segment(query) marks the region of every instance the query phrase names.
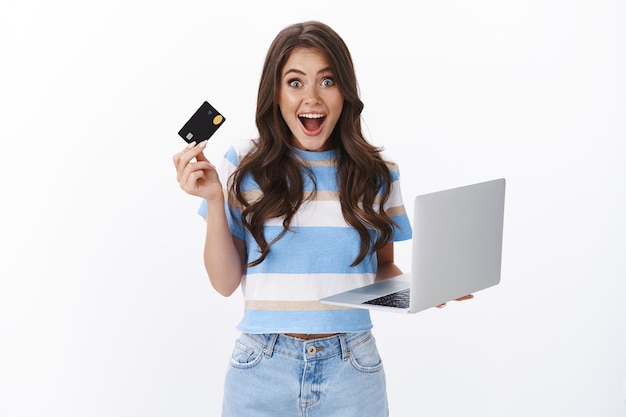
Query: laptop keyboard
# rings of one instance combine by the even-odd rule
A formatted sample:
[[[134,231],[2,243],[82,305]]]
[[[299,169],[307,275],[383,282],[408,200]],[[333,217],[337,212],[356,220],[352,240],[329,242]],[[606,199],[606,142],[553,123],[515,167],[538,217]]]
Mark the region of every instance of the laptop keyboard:
[[[410,303],[410,289],[408,288],[403,290],[393,293],[377,298],[365,302],[362,304],[368,304],[385,306],[399,308],[408,308]]]

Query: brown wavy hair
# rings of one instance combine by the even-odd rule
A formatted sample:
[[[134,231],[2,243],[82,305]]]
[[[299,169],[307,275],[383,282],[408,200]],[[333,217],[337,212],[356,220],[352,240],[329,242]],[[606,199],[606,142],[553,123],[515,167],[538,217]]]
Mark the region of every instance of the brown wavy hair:
[[[361,115],[363,104],[360,98],[353,62],[347,46],[338,34],[326,24],[310,21],[289,26],[279,32],[269,48],[262,71],[257,98],[256,120],[259,136],[253,148],[242,160],[230,180],[229,190],[243,208],[241,219],[244,227],[248,229],[260,247],[260,257],[247,266],[259,265],[266,258],[272,244],[283,236],[288,231],[294,215],[305,200],[313,198],[314,193],[307,198],[304,193],[303,174],[308,176],[315,182],[310,169],[297,160],[293,152],[292,134],[280,112],[278,101],[282,70],[292,51],[299,47],[316,49],[325,55],[344,100],[342,112],[327,145],[339,149],[338,166],[339,196],[344,219],[360,236],[360,252],[351,266],[357,265],[369,254],[375,253],[391,240],[395,223],[383,208],[391,189],[391,175],[388,167],[380,155],[380,149],[373,146],[364,138],[361,128]],[[283,232],[269,243],[264,236],[263,227],[266,220],[283,217]],[[242,180],[248,174],[257,182],[262,195],[254,201],[247,201],[242,192]],[[375,209],[374,204],[379,193],[379,208]]]

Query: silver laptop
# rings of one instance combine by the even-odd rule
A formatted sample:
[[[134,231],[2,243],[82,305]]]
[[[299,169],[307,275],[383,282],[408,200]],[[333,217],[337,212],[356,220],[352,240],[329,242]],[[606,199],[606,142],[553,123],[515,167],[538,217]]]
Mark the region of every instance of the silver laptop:
[[[411,272],[403,275],[321,299],[322,303],[343,306],[409,313],[415,313],[493,286],[500,283],[504,209],[505,178],[417,196],[415,200],[414,212]]]

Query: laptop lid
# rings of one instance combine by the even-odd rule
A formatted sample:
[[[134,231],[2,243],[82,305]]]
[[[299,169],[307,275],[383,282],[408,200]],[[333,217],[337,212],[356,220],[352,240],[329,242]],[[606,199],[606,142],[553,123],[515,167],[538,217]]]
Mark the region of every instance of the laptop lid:
[[[321,302],[334,305],[399,312],[415,313],[490,287],[499,283],[500,279],[503,229],[505,182],[504,178],[417,196],[414,207],[412,254],[412,269],[410,273],[325,298]],[[401,307],[371,302],[372,300],[410,287],[409,305]]]
[[[411,278],[410,312],[417,312],[496,285],[500,282],[503,232],[505,186],[505,178],[494,180],[422,195],[415,198],[414,231]]]

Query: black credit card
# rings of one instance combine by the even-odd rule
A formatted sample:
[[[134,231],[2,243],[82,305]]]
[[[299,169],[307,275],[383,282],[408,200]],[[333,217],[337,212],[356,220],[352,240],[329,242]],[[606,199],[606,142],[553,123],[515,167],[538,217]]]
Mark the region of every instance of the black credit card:
[[[226,120],[222,114],[206,101],[205,101],[178,133],[187,143],[195,142],[198,143],[209,139]]]

